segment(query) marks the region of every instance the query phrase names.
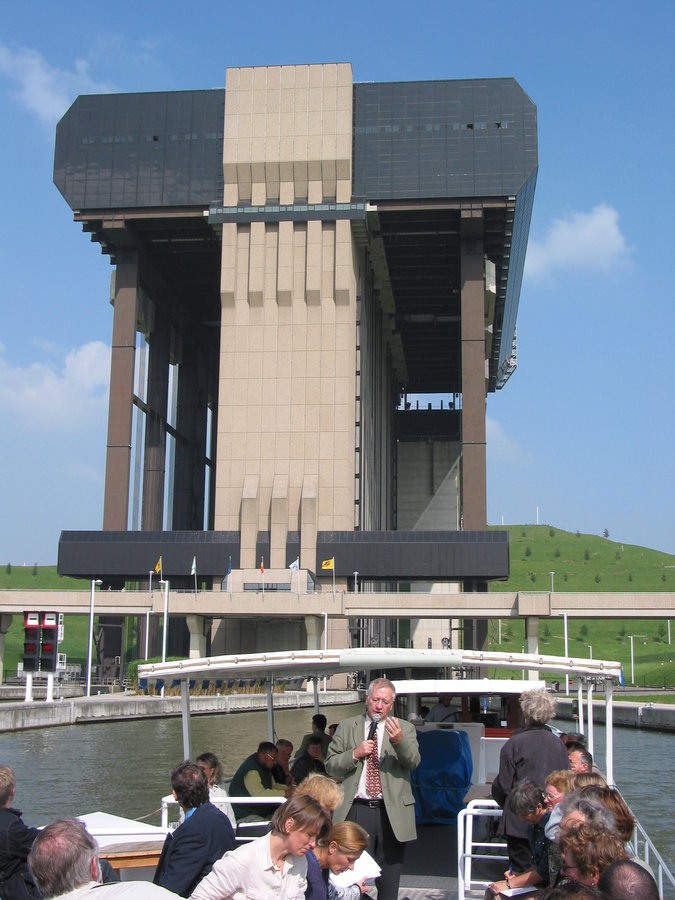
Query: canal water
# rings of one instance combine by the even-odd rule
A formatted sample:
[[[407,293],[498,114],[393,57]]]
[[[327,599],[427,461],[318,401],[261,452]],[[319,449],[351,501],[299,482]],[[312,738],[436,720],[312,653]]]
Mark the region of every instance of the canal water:
[[[173,718],[55,727],[0,735],[0,763],[13,766],[17,777],[15,806],[22,810],[27,824],[42,825],[57,817],[83,814],[99,810],[131,818],[146,817],[151,824],[159,824],[160,798],[170,792],[169,772],[182,758],[181,719]],[[675,734],[624,728],[615,728],[615,777],[619,787],[671,870],[675,864],[675,822],[672,778],[675,770]],[[265,712],[250,712],[225,715],[194,716],[192,720],[192,742],[194,755],[209,749],[221,759],[226,775],[231,775],[243,759],[267,736],[267,721]],[[310,731],[312,708],[275,711],[276,736],[288,738],[298,747],[303,734]],[[358,713],[360,706],[336,706],[323,709],[330,723]],[[604,727],[595,725],[595,752],[600,769],[604,769]],[[569,723],[559,722],[560,728],[569,729]]]

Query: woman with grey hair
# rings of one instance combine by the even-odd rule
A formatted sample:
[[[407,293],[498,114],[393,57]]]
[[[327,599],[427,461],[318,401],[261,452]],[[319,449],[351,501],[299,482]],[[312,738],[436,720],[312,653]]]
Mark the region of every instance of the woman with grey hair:
[[[527,823],[522,821],[511,807],[509,796],[517,782],[528,780],[535,784],[543,793],[547,776],[555,770],[567,770],[569,766],[566,749],[561,740],[544,726],[555,714],[557,701],[542,688],[525,691],[521,697],[520,704],[525,727],[514,733],[501,750],[499,772],[492,785],[492,796],[504,810],[497,833],[505,837],[510,862],[514,873],[526,872],[532,867],[532,859],[527,834]]]

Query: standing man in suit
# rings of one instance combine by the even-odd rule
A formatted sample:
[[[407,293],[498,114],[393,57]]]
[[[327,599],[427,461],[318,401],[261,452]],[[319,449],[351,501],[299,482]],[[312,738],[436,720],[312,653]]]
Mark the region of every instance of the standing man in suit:
[[[186,760],[177,766],[172,773],[171,778],[174,795],[185,815],[184,820],[172,834],[167,835],[153,880],[157,884],[184,897],[188,897],[196,885],[211,870],[212,864],[227,851],[235,849],[235,838],[232,826],[226,815],[209,801],[209,789],[206,775],[200,767]]]
[[[378,900],[397,900],[406,842],[416,839],[414,801],[410,781],[410,771],[420,763],[420,757],[414,725],[391,715],[395,698],[395,688],[389,680],[380,677],[369,684],[366,699],[366,715],[347,719],[339,724],[328,750],[326,768],[329,775],[343,780],[344,802],[334,813],[334,821],[352,820],[363,826],[370,836],[368,851],[381,867],[381,874],[376,881]]]

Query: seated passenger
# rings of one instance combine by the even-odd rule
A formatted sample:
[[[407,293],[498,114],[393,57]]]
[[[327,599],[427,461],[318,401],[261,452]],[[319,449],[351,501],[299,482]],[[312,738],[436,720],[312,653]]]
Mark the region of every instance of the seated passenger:
[[[561,813],[560,828],[558,836],[558,842],[561,834],[565,831],[573,829],[583,824],[596,824],[609,831],[614,830],[615,824],[614,816],[605,804],[593,798],[582,796],[580,791],[575,790],[566,795],[559,805]]]
[[[333,826],[329,835],[320,839],[311,854],[308,854],[308,876],[312,854],[318,866],[320,882],[312,884],[312,889],[307,891],[305,896],[306,900],[348,900],[352,897],[357,900],[361,897],[361,887],[355,884],[352,891],[345,892],[334,885],[329,879],[330,874],[337,874],[354,868],[355,863],[369,843],[369,834],[357,823],[350,821],[344,821]]]
[[[440,694],[438,702],[434,705],[426,716],[425,721],[429,723],[433,723],[452,722],[457,720],[459,710],[451,706],[452,698],[452,694]]]
[[[597,886],[601,874],[611,863],[628,858],[620,837],[616,833],[596,824],[583,824],[578,827],[561,831],[559,844],[562,860],[562,874],[568,878],[586,885]]]
[[[292,783],[296,785],[301,784],[308,775],[314,771],[325,775],[326,771],[323,759],[321,738],[317,735],[309,736],[306,750],[298,756],[292,766],[290,771]]]
[[[584,747],[578,744],[573,744],[567,743],[567,749],[570,769],[576,774],[588,773],[593,771],[593,758],[590,752]]]
[[[327,725],[327,720],[325,715],[318,713],[312,717],[311,733],[304,735],[299,750],[299,754],[306,751],[310,738],[317,736],[321,739],[321,745],[322,757],[325,759],[331,739],[331,735],[327,734],[325,730]]]
[[[293,745],[291,741],[281,738],[276,741],[277,755],[277,764],[271,769],[273,780],[280,784],[290,785],[291,781],[290,768],[290,762],[293,752]]]
[[[234,813],[227,791],[222,788],[221,784],[223,776],[222,766],[216,755],[208,751],[199,755],[196,760],[197,765],[200,767],[206,776],[209,788],[209,798],[212,803],[225,813],[233,827],[236,828],[236,820]]]
[[[611,864],[601,873],[598,884],[603,897],[609,900],[659,900],[659,894],[656,882],[649,872],[635,861],[631,860],[622,860]]]
[[[283,798],[289,796],[289,789],[284,785],[275,782],[272,775],[272,770],[277,763],[278,751],[274,743],[264,741],[259,744],[257,751],[246,758],[236,771],[230,783],[230,797],[279,797]],[[244,805],[234,803],[233,808],[237,820],[269,818],[277,808],[277,804],[265,805]]]
[[[241,846],[228,853],[214,864],[213,869],[197,886],[191,896],[191,900],[222,900],[234,897],[284,898],[288,900],[299,900],[304,897],[307,884],[307,862],[305,855],[313,849],[317,842],[330,832],[331,824],[329,814],[317,801],[308,796],[302,796],[288,801],[276,810],[272,818],[272,831],[266,835]]]
[[[1,765],[0,770],[0,886],[1,896],[7,900],[28,900],[33,897],[39,900],[40,895],[28,868],[27,858],[38,832],[36,828],[25,825],[21,817],[21,812],[11,806],[15,794],[16,778],[12,767]]]
[[[102,885],[101,866],[98,856],[98,845],[86,829],[83,823],[75,819],[62,819],[54,822],[42,829],[36,838],[28,858],[28,863],[42,898],[48,900],[57,897],[61,900],[83,900],[90,897],[96,899],[123,897],[127,900],[150,900],[155,897],[175,900],[175,894],[146,881],[128,881]]]
[[[188,897],[195,886],[211,870],[212,864],[227,851],[235,848],[235,838],[232,826],[227,816],[209,801],[209,790],[206,777],[202,769],[188,760],[176,766],[171,775],[173,793],[184,813],[185,819],[174,832],[167,835],[155,873],[152,881],[183,897]]]
[[[518,888],[533,888],[549,883],[549,867],[548,854],[549,842],[545,835],[545,828],[549,815],[545,805],[545,797],[539,787],[530,781],[524,780],[516,785],[510,795],[510,810],[527,824],[528,838],[531,856],[531,866],[521,873],[513,874],[512,869],[506,870],[504,880],[493,882],[488,889],[495,895],[500,895],[502,891]]]

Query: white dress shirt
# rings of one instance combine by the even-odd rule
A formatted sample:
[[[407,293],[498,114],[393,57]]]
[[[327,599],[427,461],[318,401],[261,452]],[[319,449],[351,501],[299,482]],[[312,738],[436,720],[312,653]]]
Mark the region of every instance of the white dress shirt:
[[[366,799],[371,800],[376,798],[369,795],[367,791],[366,782],[367,758],[363,760],[363,766],[355,795],[355,799]],[[382,758],[383,744],[383,740],[385,728],[385,719],[381,719],[378,723],[377,728],[378,750],[378,755],[380,759]],[[364,721],[364,740],[368,738],[372,720],[366,717]],[[380,793],[379,798],[383,797]]]
[[[304,856],[286,856],[281,871],[272,861],[270,847],[270,834],[227,852],[214,865],[212,871],[198,884],[191,896],[190,900],[254,900],[266,900],[273,897],[282,900],[303,900],[307,884],[306,878],[307,862]]]

